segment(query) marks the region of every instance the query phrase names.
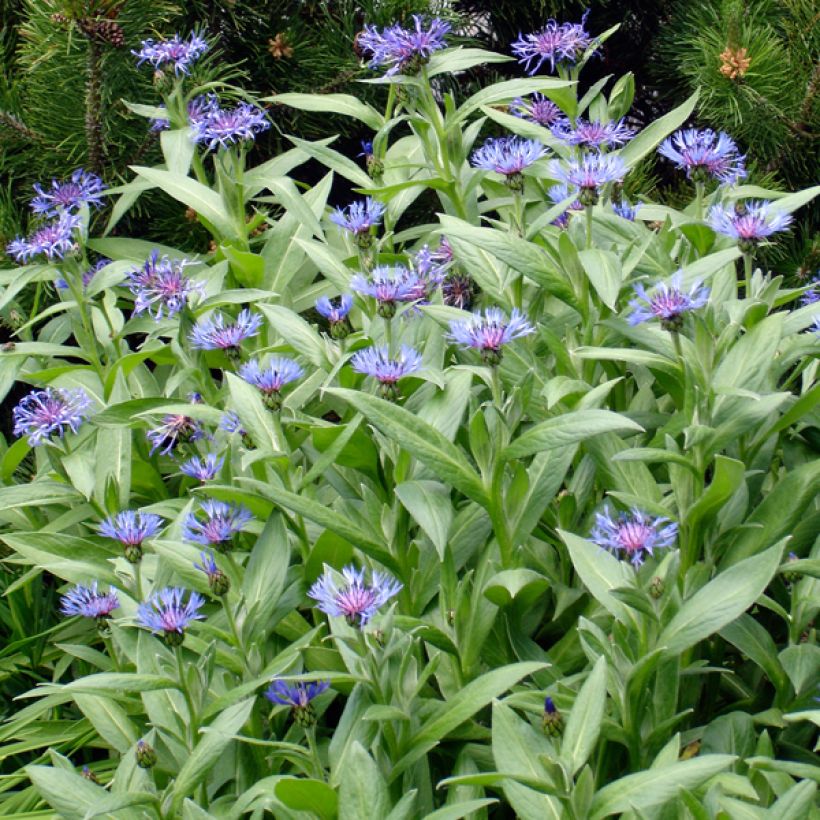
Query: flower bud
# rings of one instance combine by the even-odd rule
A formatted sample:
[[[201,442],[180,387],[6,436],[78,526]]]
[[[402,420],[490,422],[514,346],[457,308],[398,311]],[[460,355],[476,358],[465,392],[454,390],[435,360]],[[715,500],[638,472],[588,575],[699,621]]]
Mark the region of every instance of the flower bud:
[[[546,696],[543,715],[543,728],[545,733],[551,736],[556,736],[560,735],[563,729],[563,722],[562,717],[551,697]]]
[[[145,741],[141,739],[137,743],[135,753],[138,766],[144,769],[150,769],[157,763],[157,755],[155,749]]]

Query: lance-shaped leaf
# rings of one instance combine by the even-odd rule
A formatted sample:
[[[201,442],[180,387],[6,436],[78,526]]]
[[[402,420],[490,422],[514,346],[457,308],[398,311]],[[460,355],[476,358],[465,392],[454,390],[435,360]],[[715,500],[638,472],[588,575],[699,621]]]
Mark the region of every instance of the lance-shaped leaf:
[[[591,754],[599,735],[603,719],[606,700],[606,678],[607,666],[605,657],[600,656],[590,674],[579,691],[568,718],[561,746],[561,756],[574,776],[585,763]]]

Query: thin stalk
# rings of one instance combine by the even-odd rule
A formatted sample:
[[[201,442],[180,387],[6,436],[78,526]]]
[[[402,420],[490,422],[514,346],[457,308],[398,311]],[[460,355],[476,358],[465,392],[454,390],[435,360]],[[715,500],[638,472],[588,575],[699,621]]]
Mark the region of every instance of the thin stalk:
[[[29,322],[33,321],[37,314],[38,314],[40,301],[42,293],[42,289],[43,283],[39,280],[36,284],[32,307],[29,318]]]
[[[315,732],[315,726],[303,727],[311,757],[315,776],[320,780],[324,780],[324,770],[316,741]]]
[[[237,647],[245,663],[245,667],[248,668],[248,662],[247,653],[243,639],[236,620],[235,614],[227,599],[227,596],[223,596],[222,601],[231,632]]]
[[[135,593],[138,601],[143,601],[141,570],[141,564],[139,560],[133,564],[133,572]]]
[[[120,672],[121,668],[110,634],[105,634],[100,631],[100,636],[106,650],[106,652],[114,664],[115,671]]]
[[[700,220],[703,218],[703,203],[705,188],[704,183],[700,181],[695,183],[696,193],[696,205],[695,214],[697,219]]]
[[[592,247],[592,235],[593,213],[593,206],[589,205],[585,207],[586,223],[586,242],[585,247],[588,249]]]
[[[388,355],[392,354],[393,348],[393,335],[392,320],[388,318],[383,318],[384,328],[384,335],[386,347],[387,347]]]
[[[176,660],[179,685],[189,712],[189,719],[187,726],[189,744],[189,748],[193,749],[195,742],[198,725],[198,720],[192,697],[187,684],[187,679],[185,673],[185,668],[182,653],[182,645],[173,648]]]
[[[81,274],[75,270],[65,276],[72,297],[77,305],[83,330],[87,338],[87,352],[92,356],[92,364],[100,378],[104,383],[104,369],[100,360],[97,341],[86,305],[81,280]]]
[[[743,253],[744,270],[745,296],[747,300],[751,298],[752,292],[753,261],[751,253]]]

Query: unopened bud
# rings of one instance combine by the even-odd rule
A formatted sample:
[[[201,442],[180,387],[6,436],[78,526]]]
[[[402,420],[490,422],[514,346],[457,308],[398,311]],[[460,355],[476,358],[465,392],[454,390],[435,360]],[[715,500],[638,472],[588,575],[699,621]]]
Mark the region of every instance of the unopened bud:
[[[137,743],[135,753],[138,766],[144,769],[150,769],[157,763],[157,755],[155,749],[141,738]]]

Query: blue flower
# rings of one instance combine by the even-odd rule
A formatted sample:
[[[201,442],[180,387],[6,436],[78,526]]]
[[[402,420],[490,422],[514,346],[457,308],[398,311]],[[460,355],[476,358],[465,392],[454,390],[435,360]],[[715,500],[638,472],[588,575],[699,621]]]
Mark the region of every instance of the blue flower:
[[[551,18],[540,31],[524,35],[519,35],[519,39],[512,44],[512,51],[530,75],[537,73],[545,62],[549,62],[551,71],[555,71],[556,64],[565,63],[571,65],[577,63],[594,40],[584,27],[589,11],[583,15],[580,23],[575,24],[569,23],[560,24]]]
[[[241,366],[239,373],[240,377],[260,390],[267,405],[272,409],[277,409],[281,404],[281,390],[285,385],[302,377],[304,372],[301,366],[291,359],[284,357],[272,357],[263,368],[257,360],[253,360]]]
[[[211,546],[221,551],[227,551],[230,547],[230,543],[234,535],[242,530],[253,518],[251,512],[242,505],[236,505],[211,499],[207,499],[200,503],[200,509],[206,516],[205,521],[200,521],[192,512],[187,515],[182,526],[182,534],[185,539],[207,546]]]
[[[360,143],[362,150],[357,156],[368,158],[373,156],[374,151],[373,142],[369,140],[361,140]]]
[[[214,453],[208,453],[204,458],[192,457],[180,465],[180,471],[184,474],[203,482],[212,480],[222,468],[225,459]]]
[[[31,203],[32,210],[36,213],[52,216],[56,216],[63,212],[72,211],[83,204],[98,206],[102,205],[101,194],[106,187],[100,177],[81,168],[77,168],[73,173],[70,180],[61,182],[52,179],[50,190],[46,190],[38,183],[34,184],[34,189],[38,195]]]
[[[239,433],[246,436],[246,432],[243,427],[241,420],[235,411],[229,410],[224,413],[220,420],[219,428],[229,433]]]
[[[94,581],[90,586],[77,585],[66,594],[61,597],[61,613],[67,616],[73,616],[77,615],[88,618],[101,619],[109,617],[112,611],[120,607],[120,603],[116,591],[110,590],[105,593],[98,590],[98,582]]]
[[[330,687],[329,681],[301,682],[290,684],[286,681],[279,679],[275,679],[264,693],[266,698],[273,703],[291,707],[292,716],[297,724],[303,726],[309,726],[315,724],[316,716],[310,702]]]
[[[350,362],[353,370],[376,379],[382,386],[382,394],[384,398],[397,398],[396,383],[402,378],[420,369],[422,365],[422,359],[418,352],[403,344],[400,351],[397,355],[391,357],[387,346],[370,347],[357,351],[351,358]]]
[[[102,258],[82,273],[82,281],[83,289],[87,288],[98,272],[107,266],[112,261],[106,258]],[[67,282],[64,277],[58,277],[55,281],[55,287],[62,289],[66,289],[69,287]]]
[[[137,65],[147,62],[155,68],[159,68],[167,63],[173,64],[175,74],[189,74],[190,67],[209,47],[206,41],[195,33],[191,33],[188,40],[184,40],[176,33],[172,39],[155,42],[152,38],[142,41],[140,51],[131,51],[138,59]]]
[[[77,433],[83,421],[91,416],[92,402],[86,391],[81,388],[72,389],[48,387],[42,390],[34,390],[21,400],[12,412],[14,435],[19,436],[27,434],[29,444],[34,447],[43,444],[53,433],[62,438],[67,429]]]
[[[634,221],[639,210],[643,204],[639,202],[633,205],[627,199],[623,199],[619,202],[612,202],[612,208],[615,214],[629,221]]]
[[[556,184],[549,188],[547,194],[551,201],[556,204],[563,202],[573,194],[577,197],[578,193],[577,189],[571,189],[565,184]],[[565,229],[569,223],[569,211],[583,211],[584,207],[578,199],[576,198],[562,214],[554,220],[552,224]]]
[[[28,237],[17,237],[7,245],[7,253],[12,256],[19,262],[27,262],[34,257],[43,253],[49,261],[56,258],[61,259],[76,248],[77,244],[75,233],[81,226],[81,217],[64,210],[59,215],[57,219],[39,228]]]
[[[350,625],[355,625],[357,620],[360,627],[365,626],[383,604],[399,593],[403,585],[388,574],[372,571],[370,584],[364,582],[364,570],[356,571],[355,566],[347,566],[341,571],[345,583],[339,588],[331,575],[329,568],[325,567],[324,574],[313,584],[307,595],[317,601],[318,608],[323,612],[334,617],[344,616]]]
[[[203,284],[192,280],[183,273],[184,267],[192,263],[186,260],[172,260],[166,255],[161,256],[155,249],[141,268],[129,272],[129,288],[135,297],[134,313],[146,312],[158,322],[164,314],[170,317],[181,311],[187,304],[193,293],[202,291]]]
[[[647,555],[654,555],[654,550],[672,548],[676,541],[678,525],[663,517],[652,517],[634,507],[629,513],[621,513],[615,518],[609,509],[596,514],[591,536],[592,541],[602,548],[612,552],[617,558],[627,558],[636,566],[642,564]]]
[[[377,311],[382,318],[390,318],[395,314],[397,302],[409,302],[417,298],[420,287],[425,286],[420,281],[418,276],[407,268],[402,266],[391,267],[386,265],[377,265],[373,269],[368,277],[358,273],[351,278],[351,285],[352,289],[375,299],[378,304]]]
[[[353,305],[353,297],[348,294],[343,294],[336,300],[331,301],[328,297],[321,297],[315,301],[315,305],[316,311],[332,324],[345,321]]]
[[[578,118],[574,124],[567,118],[563,118],[552,126],[551,130],[554,136],[570,145],[579,145],[589,148],[613,147],[623,145],[634,137],[635,130],[625,125],[623,120],[602,122],[597,120],[589,121]]]
[[[513,309],[508,321],[500,309],[493,307],[485,309],[483,315],[479,310],[468,321],[451,321],[449,337],[463,346],[479,350],[485,363],[495,365],[500,363],[502,355],[502,346],[517,338],[534,333],[535,329],[517,309]]]
[[[710,129],[683,129],[664,140],[658,148],[660,154],[671,161],[681,170],[685,170],[687,177],[701,182],[710,176],[725,184],[733,184],[746,176],[744,156],[740,154],[735,142],[724,132],[717,133]]]
[[[510,136],[499,138],[490,138],[481,147],[474,151],[471,157],[471,163],[474,167],[495,172],[508,177],[515,177],[520,175],[522,171],[544,156],[546,152],[545,146],[534,140],[524,139],[517,136]]]
[[[550,164],[550,172],[553,177],[572,187],[579,189],[579,201],[585,205],[591,205],[596,202],[600,192],[600,188],[607,183],[621,181],[628,170],[619,156],[612,154],[600,154],[590,153],[585,155],[580,159],[564,163],[554,159]]]
[[[445,36],[450,32],[450,24],[438,18],[433,18],[425,30],[423,18],[418,15],[413,15],[414,29],[405,29],[396,23],[380,31],[373,26],[366,26],[357,39],[358,46],[372,55],[368,66],[373,69],[386,67],[385,76],[392,76],[400,73],[415,74],[426,64],[433,53],[446,47]]]
[[[101,535],[118,541],[127,546],[140,546],[144,540],[154,537],[164,526],[163,518],[155,514],[139,511],[126,510],[118,513],[114,516],[110,516],[100,524],[99,531]]]
[[[220,108],[215,99],[194,125],[194,141],[206,144],[210,151],[219,146],[225,148],[244,140],[253,140],[257,134],[270,128],[270,124],[266,118],[265,112],[257,106],[246,102],[241,102],[233,109]]]
[[[820,302],[820,275],[816,275],[810,286],[801,297],[801,303],[805,306],[819,302]]]
[[[139,605],[137,617],[139,624],[149,629],[156,634],[162,633],[169,646],[179,646],[184,639],[184,631],[192,621],[203,619],[204,615],[199,612],[206,600],[196,592],[190,591],[187,602],[182,602],[186,589],[167,587],[149,596],[147,600]]]
[[[186,106],[187,112],[188,123],[195,130],[214,108],[218,107],[217,98],[212,94],[208,95],[199,95],[190,100]],[[160,131],[170,129],[170,121],[166,118],[152,118],[150,121],[151,131]],[[166,110],[164,104],[157,107]]]
[[[513,100],[509,107],[509,112],[515,116],[545,127],[549,127],[559,119],[564,116],[562,110],[553,102],[541,94],[535,92],[529,99],[517,98]]]
[[[203,438],[205,434],[199,421],[193,419],[183,414],[169,414],[164,417],[160,426],[147,431],[147,437],[152,445],[150,452],[152,456],[157,449],[162,455],[168,455],[181,443],[185,443]]]
[[[345,208],[338,208],[329,216],[332,222],[357,237],[369,233],[371,228],[379,225],[385,210],[385,205],[368,196],[364,201],[353,202]]]
[[[773,203],[765,201],[750,201],[731,208],[716,205],[711,208],[708,219],[710,226],[716,231],[737,240],[742,250],[750,250],[758,243],[772,234],[787,229],[793,220],[790,214],[775,210],[771,210]]]
[[[205,350],[212,350],[219,349],[227,351],[238,351],[243,340],[256,336],[262,324],[262,317],[252,312],[248,309],[243,309],[234,322],[226,325],[224,314],[217,313],[205,319],[200,319],[190,333],[189,338],[194,347]]]
[[[669,284],[660,282],[650,296],[639,282],[634,288],[638,298],[630,301],[629,305],[633,312],[628,318],[629,324],[633,326],[643,322],[659,319],[663,328],[672,331],[680,330],[683,322],[683,314],[700,308],[708,303],[710,289],[695,282],[688,293],[682,291],[682,276],[679,270],[670,280]]]
[[[226,595],[230,589],[230,579],[219,568],[216,563],[212,552],[204,551],[200,552],[200,563],[193,563],[194,568],[204,573],[207,577],[210,589],[215,595],[220,596]]]
[[[447,275],[441,285],[442,299],[445,305],[467,311],[471,310],[476,293],[477,286],[474,280],[466,274],[457,270]]]

